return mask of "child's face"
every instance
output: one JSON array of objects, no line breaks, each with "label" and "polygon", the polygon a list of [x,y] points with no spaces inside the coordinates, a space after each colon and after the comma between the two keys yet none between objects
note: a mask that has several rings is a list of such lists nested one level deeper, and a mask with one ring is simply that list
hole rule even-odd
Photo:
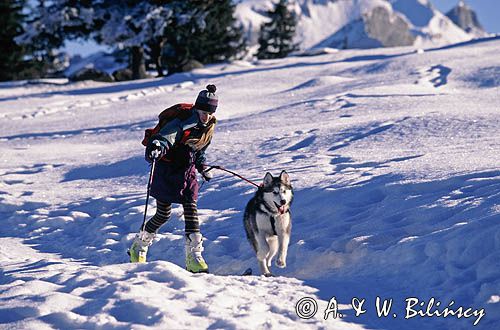
[{"label": "child's face", "polygon": [[212,113],[204,111],[197,109],[200,121],[204,124],[206,124],[212,119],[213,115]]}]

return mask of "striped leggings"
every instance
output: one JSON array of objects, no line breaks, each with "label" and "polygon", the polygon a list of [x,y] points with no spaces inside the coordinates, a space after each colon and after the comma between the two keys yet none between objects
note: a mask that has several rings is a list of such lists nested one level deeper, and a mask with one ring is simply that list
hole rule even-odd
[{"label": "striped leggings", "polygon": [[[145,230],[150,233],[154,233],[165,223],[170,219],[171,213],[171,203],[164,203],[156,199],[157,205],[157,210],[155,215],[147,221],[145,226]],[[188,235],[195,232],[200,232],[199,221],[197,211],[197,206],[196,202],[185,202],[183,204],[185,223],[185,233]]]}]

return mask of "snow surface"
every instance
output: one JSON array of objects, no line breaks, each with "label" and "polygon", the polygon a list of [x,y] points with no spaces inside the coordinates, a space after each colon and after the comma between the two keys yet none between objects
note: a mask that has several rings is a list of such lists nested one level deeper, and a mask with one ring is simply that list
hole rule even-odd
[{"label": "snow surface", "polygon": [[[500,107],[500,37],[496,37],[437,49],[399,48],[343,51],[315,56],[290,57],[285,59],[215,65],[165,78],[116,83],[51,81],[0,84],[0,216],[0,329],[144,329],[148,328],[171,329],[471,329],[475,318],[404,318],[404,299],[413,296],[426,301],[433,297],[445,304],[486,309],[477,329],[494,329],[500,322]],[[204,255],[213,274],[197,276],[184,271],[182,208],[175,206],[172,219],[162,229],[151,249],[147,265],[128,264],[125,252],[142,221],[148,170],[140,143],[144,129],[153,126],[158,112],[176,102],[192,102],[206,83],[216,83],[220,100],[217,131],[207,159],[259,182],[268,170],[277,175],[283,168],[289,172],[295,189],[292,236],[287,269],[273,268],[276,278],[234,276],[251,267],[257,271],[256,259],[244,235],[241,215],[255,188],[223,172],[216,172],[213,180],[202,188],[199,204],[202,231],[206,238]],[[304,321],[295,314],[295,303],[304,296],[317,298],[319,308],[316,316]],[[393,310],[399,317],[376,318],[374,297],[394,298]],[[341,305],[342,319],[323,319],[323,312],[333,295]],[[366,298],[366,313],[356,318],[350,304],[352,297]],[[156,211],[152,200],[149,215]]]}]

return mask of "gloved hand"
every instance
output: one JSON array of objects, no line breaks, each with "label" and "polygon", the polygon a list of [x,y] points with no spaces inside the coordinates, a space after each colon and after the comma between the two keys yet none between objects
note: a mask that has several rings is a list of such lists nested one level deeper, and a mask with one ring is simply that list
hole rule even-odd
[{"label": "gloved hand", "polygon": [[156,140],[151,141],[146,148],[146,159],[151,162],[154,160],[156,160],[160,159],[165,155],[166,149],[161,143],[160,141],[155,139]]},{"label": "gloved hand", "polygon": [[205,181],[208,182],[213,178],[213,175],[210,168],[206,166],[203,166],[201,169],[200,173]]}]

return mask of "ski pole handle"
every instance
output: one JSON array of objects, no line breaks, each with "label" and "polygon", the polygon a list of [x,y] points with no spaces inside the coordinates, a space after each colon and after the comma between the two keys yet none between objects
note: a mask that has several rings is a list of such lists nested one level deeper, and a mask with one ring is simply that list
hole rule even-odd
[{"label": "ski pole handle", "polygon": [[156,148],[152,150],[150,155],[153,160],[159,159],[162,155],[162,147],[160,141],[156,140],[155,140],[153,141],[152,142],[152,146],[153,144]]}]

